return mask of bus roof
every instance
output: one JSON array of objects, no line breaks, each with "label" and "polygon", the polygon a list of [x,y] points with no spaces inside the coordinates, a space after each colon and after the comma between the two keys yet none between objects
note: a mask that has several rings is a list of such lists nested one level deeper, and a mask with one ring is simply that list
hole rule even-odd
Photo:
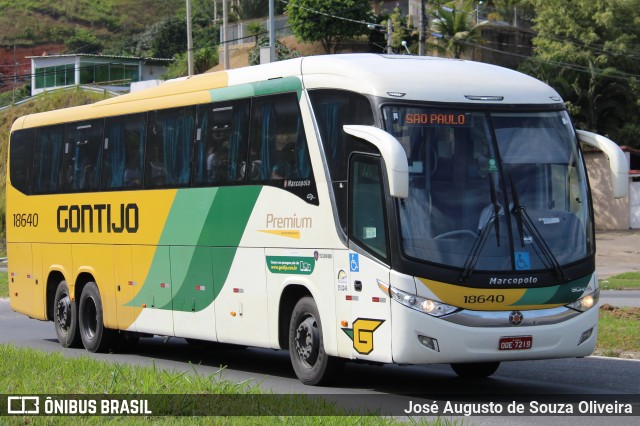
[{"label": "bus roof", "polygon": [[344,54],[305,57],[239,69],[202,74],[188,78],[169,81],[156,87],[102,101],[89,105],[30,115],[16,120],[12,130],[73,121],[78,121],[165,108],[211,102],[210,90],[286,77],[301,77],[304,88],[331,88],[349,90],[380,97],[434,102],[439,103],[510,105],[545,105],[562,104],[562,100],[556,91],[542,82],[519,72],[496,66],[472,61],[402,55],[358,54]]}]

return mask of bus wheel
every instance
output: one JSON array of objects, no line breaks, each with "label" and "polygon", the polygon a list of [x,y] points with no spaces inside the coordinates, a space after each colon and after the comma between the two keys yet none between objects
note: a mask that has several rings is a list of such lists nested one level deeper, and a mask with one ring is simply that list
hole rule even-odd
[{"label": "bus wheel", "polygon": [[501,362],[487,362],[485,363],[452,363],[451,367],[458,376],[465,378],[485,378],[491,376],[498,368]]},{"label": "bus wheel", "polygon": [[54,299],[54,324],[57,337],[60,344],[64,347],[80,347],[81,340],[78,330],[77,307],[75,302],[71,300],[68,286],[66,281],[62,280],[57,287]]},{"label": "bus wheel", "polygon": [[113,338],[116,336],[114,330],[106,329],[103,324],[103,311],[101,299],[97,286],[94,282],[88,282],[83,289],[80,299],[79,306],[79,324],[80,334],[84,347],[91,352],[106,352],[110,347],[113,342]]},{"label": "bus wheel", "polygon": [[320,385],[328,383],[334,378],[340,364],[339,360],[326,354],[324,350],[322,330],[318,309],[312,297],[304,297],[297,302],[292,314],[289,329],[289,348],[291,361],[295,372],[301,382],[308,385]]}]

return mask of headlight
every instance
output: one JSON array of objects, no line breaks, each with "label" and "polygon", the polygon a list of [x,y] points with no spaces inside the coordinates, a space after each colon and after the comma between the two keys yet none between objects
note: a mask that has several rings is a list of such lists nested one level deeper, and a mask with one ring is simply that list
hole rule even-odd
[{"label": "headlight", "polygon": [[389,286],[388,288],[389,294],[392,298],[403,305],[415,310],[437,317],[444,316],[459,310],[459,308],[412,294],[404,292],[393,287]]},{"label": "headlight", "polygon": [[568,307],[577,311],[584,312],[591,308],[597,304],[599,299],[599,289],[594,290],[596,291],[584,296],[572,303],[565,305]]}]

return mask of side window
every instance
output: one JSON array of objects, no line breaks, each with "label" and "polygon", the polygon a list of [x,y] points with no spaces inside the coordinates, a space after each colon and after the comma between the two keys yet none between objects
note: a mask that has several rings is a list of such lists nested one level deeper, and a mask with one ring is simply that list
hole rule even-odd
[{"label": "side window", "polygon": [[284,180],[298,180],[311,178],[311,168],[306,138],[299,108],[297,95],[292,92],[278,95],[255,98],[252,111],[252,129],[250,145],[249,171],[248,176],[250,182],[270,182],[277,185]]},{"label": "side window", "polygon": [[356,155],[352,157],[350,169],[349,228],[350,238],[357,243],[370,250],[381,259],[387,259],[388,251],[384,194],[382,182],[382,172],[379,157]]},{"label": "side window", "polygon": [[62,173],[62,161],[64,145],[63,141],[64,135],[64,126],[60,125],[40,128],[37,132],[36,141],[36,146],[34,156],[34,180],[33,189],[35,194],[47,194],[59,192],[61,187]]},{"label": "side window", "polygon": [[190,185],[192,147],[193,148],[195,120],[195,107],[187,107],[149,112],[147,141],[146,142],[145,187],[152,188],[185,187]]},{"label": "side window", "polygon": [[200,105],[198,109],[194,155],[194,182],[196,186],[219,185],[235,183],[243,180],[244,176],[241,172],[246,162],[250,102],[248,99],[239,101]]},{"label": "side window", "polygon": [[108,118],[105,123],[103,146],[102,190],[129,189],[138,189],[142,187],[143,155],[146,126],[144,113],[130,116]]},{"label": "side window", "polygon": [[371,147],[360,140],[349,135],[343,131],[343,125],[374,125],[373,111],[369,100],[363,95],[348,91],[319,89],[309,92],[316,120],[332,181],[346,181],[347,165],[350,154],[354,151],[371,152]]},{"label": "side window", "polygon": [[64,163],[63,192],[94,191],[99,188],[100,180],[100,170],[103,123],[101,119],[87,122],[70,123],[65,126],[65,143],[63,165]]},{"label": "side window", "polygon": [[35,129],[29,129],[27,130],[20,130],[11,134],[10,143],[10,178],[12,186],[22,193],[27,194],[31,193],[30,179],[33,171],[33,159],[34,153]]}]

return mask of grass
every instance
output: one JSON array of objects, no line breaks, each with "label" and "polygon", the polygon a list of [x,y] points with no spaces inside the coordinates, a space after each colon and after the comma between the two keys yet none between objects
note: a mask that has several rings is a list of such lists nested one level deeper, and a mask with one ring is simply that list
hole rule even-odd
[{"label": "grass", "polygon": [[609,289],[613,290],[626,289],[640,289],[640,272],[627,272],[606,279],[600,280],[600,285],[602,289]]},{"label": "grass", "polygon": [[[260,412],[287,413],[292,414],[255,417],[248,416],[212,417],[189,416],[185,417],[105,417],[99,416],[74,418],[74,423],[102,424],[106,421],[112,423],[126,420],[127,424],[143,423],[150,420],[156,424],[172,424],[176,423],[203,424],[221,423],[230,424],[268,424],[279,425],[283,423],[315,425],[320,424],[351,425],[361,424],[384,425],[403,424],[390,419],[377,416],[350,415],[334,404],[318,398],[312,399],[303,395],[265,395],[256,384],[248,382],[236,383],[221,379],[220,374],[202,375],[194,371],[190,373],[170,371],[147,367],[126,365],[95,360],[87,357],[67,358],[59,353],[49,353],[7,345],[0,345],[0,387],[2,394],[41,395],[61,394],[90,395],[97,397],[108,395],[135,395],[140,398],[149,397],[150,401],[165,395],[171,395],[163,400],[181,413],[191,413],[190,399],[185,402],[182,396],[197,394],[203,395],[216,394],[216,398],[221,398],[219,409],[247,412],[248,404],[260,404]],[[39,417],[0,417],[0,424],[68,424],[69,418],[61,416]],[[433,423],[422,422],[417,424],[452,424],[444,420]],[[215,413],[215,404],[209,404],[210,412]],[[322,414],[314,416],[305,416],[305,413]]]},{"label": "grass", "polygon": [[9,296],[8,283],[8,273],[6,272],[0,272],[0,298],[4,298]]},{"label": "grass", "polygon": [[616,308],[618,307],[611,307],[600,310],[597,350],[601,353],[607,356],[620,356],[622,352],[633,352],[640,353],[640,320],[640,308],[628,307]]}]

